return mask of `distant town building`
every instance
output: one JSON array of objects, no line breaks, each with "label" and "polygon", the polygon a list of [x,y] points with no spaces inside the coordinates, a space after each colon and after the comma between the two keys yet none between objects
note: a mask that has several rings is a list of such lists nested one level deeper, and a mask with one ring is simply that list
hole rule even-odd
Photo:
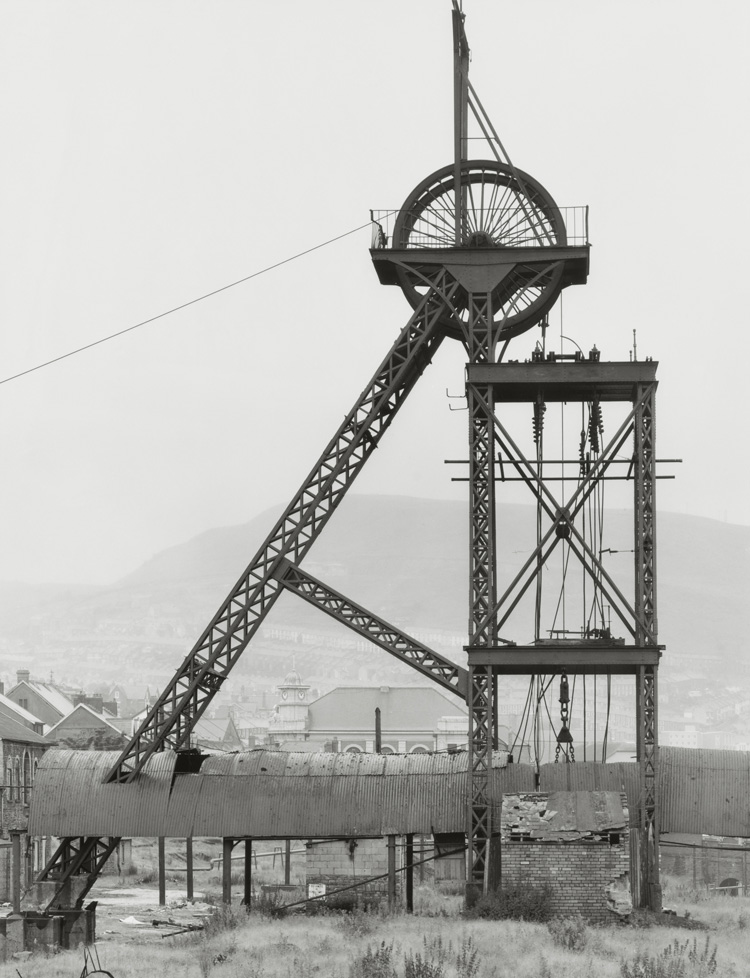
[{"label": "distant town building", "polygon": [[467,713],[458,699],[452,700],[433,686],[341,686],[309,702],[310,685],[304,684],[298,672],[292,670],[278,687],[279,698],[268,727],[269,744],[279,746],[302,742],[341,752],[372,752],[375,748],[375,710],[380,709],[382,753],[411,753],[441,751],[464,748],[467,744],[468,722]]}]

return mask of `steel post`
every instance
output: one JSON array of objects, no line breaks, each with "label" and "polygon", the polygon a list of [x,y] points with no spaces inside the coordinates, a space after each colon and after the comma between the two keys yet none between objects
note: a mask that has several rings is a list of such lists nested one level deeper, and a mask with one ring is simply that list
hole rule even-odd
[{"label": "steel post", "polygon": [[159,897],[159,906],[166,906],[166,886],[165,855],[165,837],[158,837],[158,875]]},{"label": "steel post", "polygon": [[[656,382],[649,384],[639,384],[636,389],[634,436],[634,538],[636,643],[649,646],[657,641],[655,500],[655,396]],[[640,904],[655,910],[661,910],[661,888],[659,882],[658,844],[659,840],[657,786],[658,743],[657,688],[658,665],[640,667],[637,674],[637,752],[641,778],[639,810],[641,870]]]},{"label": "steel post", "polygon": [[222,902],[227,905],[231,904],[232,894],[232,854],[234,843],[232,838],[225,837],[222,841]]},{"label": "steel post", "polygon": [[252,897],[252,839],[247,837],[244,841],[244,887],[243,902],[248,911],[251,907]]},{"label": "steel post", "polygon": [[193,900],[194,894],[193,859],[193,840],[191,836],[186,839],[186,894],[188,902]]},{"label": "steel post", "polygon": [[390,912],[394,912],[396,905],[396,835],[388,835],[387,840],[387,874],[388,908]]}]

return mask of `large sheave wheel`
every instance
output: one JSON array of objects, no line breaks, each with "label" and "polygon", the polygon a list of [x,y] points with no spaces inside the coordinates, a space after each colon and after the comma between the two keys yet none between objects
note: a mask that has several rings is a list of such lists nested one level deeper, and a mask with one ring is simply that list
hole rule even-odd
[{"label": "large sheave wheel", "polygon": [[[484,250],[521,249],[511,271],[501,280],[492,293],[493,318],[500,340],[517,335],[539,322],[554,303],[562,287],[562,262],[545,261],[545,249],[567,244],[564,221],[557,205],[543,186],[526,173],[494,161],[464,161],[461,168],[460,215],[457,228],[457,205],[454,168],[451,164],[438,170],[417,186],[407,198],[395,221],[392,245],[394,249],[480,249]],[[403,266],[399,271],[399,282],[410,304],[416,309],[428,287],[435,266],[426,263]],[[456,329],[456,317],[465,318],[466,304],[460,293],[454,301],[454,313],[446,312],[444,326]]]}]

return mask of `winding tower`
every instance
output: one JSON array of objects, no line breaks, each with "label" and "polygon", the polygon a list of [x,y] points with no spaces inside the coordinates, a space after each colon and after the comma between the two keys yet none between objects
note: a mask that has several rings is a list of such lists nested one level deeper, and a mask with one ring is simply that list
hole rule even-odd
[{"label": "winding tower", "polygon": [[[638,832],[636,903],[658,906],[656,763],[657,756],[656,693],[660,648],[657,641],[654,418],[656,365],[653,361],[603,362],[595,349],[589,355],[548,353],[545,340],[549,314],[565,287],[586,283],[589,266],[588,215],[586,207],[560,208],[542,184],[512,164],[468,77],[469,53],[462,12],[453,0],[454,88],[454,160],[420,182],[397,212],[373,212],[372,260],[381,283],[400,287],[413,311],[405,327],[260,548],[108,774],[113,785],[135,782],[155,752],[177,750],[179,772],[195,763],[189,735],[282,592],[289,590],[461,698],[469,705],[470,796],[467,800],[467,900],[498,884],[500,876],[499,828],[490,793],[492,753],[497,747],[498,694],[508,677],[527,676],[541,697],[556,676],[560,683],[561,721],[554,735],[559,759],[575,760],[569,721],[569,676],[634,676],[637,752],[641,778]],[[308,573],[301,563],[445,338],[462,343],[467,355],[469,534],[470,562],[467,667],[457,664]],[[605,566],[600,538],[595,545],[585,525],[587,506],[610,477],[632,482],[634,571],[631,598]],[[518,572],[501,589],[498,572],[497,493],[509,479],[526,483],[537,505],[537,539]],[[80,904],[119,839],[65,838],[38,879],[52,885],[49,908],[74,899]],[[578,563],[589,586],[591,608],[577,629],[542,629],[542,579],[554,550]],[[586,414],[578,458],[548,460],[542,433],[546,405],[578,404]],[[536,588],[533,641],[522,644],[500,635],[531,586]],[[533,450],[522,449],[503,418],[507,407],[519,404],[532,408]],[[542,337],[526,362],[506,358],[510,342],[535,327]],[[625,416],[608,444],[602,444],[602,404],[624,403]],[[486,158],[469,158],[469,123],[473,118],[489,149]],[[614,639],[604,605],[627,632],[627,639]],[[628,475],[614,475],[624,454]]]}]

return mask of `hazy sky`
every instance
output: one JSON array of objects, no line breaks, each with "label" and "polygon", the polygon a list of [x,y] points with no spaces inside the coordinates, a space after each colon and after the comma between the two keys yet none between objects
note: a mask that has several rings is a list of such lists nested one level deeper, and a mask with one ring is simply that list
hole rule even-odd
[{"label": "hazy sky", "polygon": [[[232,2],[5,2],[0,3],[0,379],[150,317],[367,222],[369,208],[398,207],[421,178],[452,160],[452,56],[449,0],[288,0]],[[595,341],[606,359],[627,359],[636,327],[639,355],[659,359],[658,453],[685,458],[677,482],[659,485],[660,507],[746,524],[748,416],[747,237],[750,220],[747,125],[749,13],[746,3],[681,0],[465,0],[472,81],[515,163],[541,180],[560,205],[589,204],[592,248],[589,285],[565,291],[562,327],[586,349]],[[0,580],[111,582],[156,552],[211,527],[238,523],[289,499],[406,321],[410,311],[400,291],[380,286],[370,262],[368,229],[105,345],[0,386]],[[357,484],[356,491],[461,498],[467,487],[450,483],[445,457],[465,457],[466,414],[450,411],[444,391],[462,392],[464,358],[458,343],[448,341]],[[525,358],[537,336],[514,339],[509,356]]]}]

